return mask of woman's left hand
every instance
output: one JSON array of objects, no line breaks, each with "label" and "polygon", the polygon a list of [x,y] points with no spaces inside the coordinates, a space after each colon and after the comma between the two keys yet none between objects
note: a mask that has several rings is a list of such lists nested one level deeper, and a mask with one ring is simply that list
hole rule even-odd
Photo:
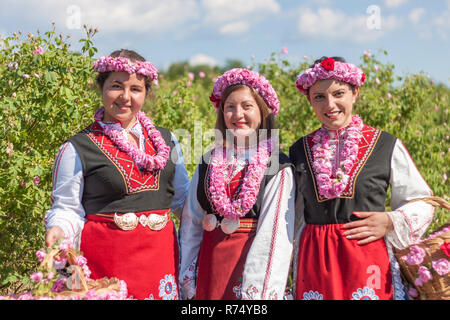
[{"label": "woman's left hand", "polygon": [[354,221],[343,225],[344,229],[350,229],[346,231],[342,234],[352,240],[357,239],[359,245],[363,245],[377,240],[385,236],[387,232],[393,229],[393,225],[391,220],[389,216],[386,212],[353,212],[357,217],[362,218],[362,220]]}]

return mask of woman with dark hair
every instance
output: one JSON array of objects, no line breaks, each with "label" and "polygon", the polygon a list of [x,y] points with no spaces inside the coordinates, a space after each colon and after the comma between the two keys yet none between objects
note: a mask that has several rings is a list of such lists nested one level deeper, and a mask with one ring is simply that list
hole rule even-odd
[{"label": "woman with dark hair", "polygon": [[256,72],[237,68],[226,72],[216,81],[210,99],[217,110],[216,143],[212,151],[205,154],[193,176],[182,215],[180,230],[181,260],[180,273],[181,296],[186,299],[214,300],[223,299],[282,299],[286,286],[292,249],[294,213],[294,184],[291,165],[286,155],[278,152],[274,135],[275,129],[274,118],[279,108],[279,100],[270,83]]},{"label": "woman with dark hair", "polygon": [[[294,280],[296,299],[330,299],[334,300],[363,299],[401,299],[405,297],[398,264],[393,254],[393,247],[402,249],[417,241],[426,230],[432,219],[434,210],[432,206],[423,201],[409,201],[431,196],[432,192],[420,174],[406,149],[400,140],[388,133],[365,124],[359,116],[353,113],[353,106],[359,95],[359,87],[365,82],[365,74],[360,68],[337,57],[331,58],[323,57],[297,77],[296,87],[307,98],[322,126],[317,130],[301,138],[290,147],[290,158],[296,167],[295,172],[297,189],[296,210],[297,218],[295,255]],[[388,188],[391,188],[391,211],[386,213],[385,204]]]},{"label": "woman with dark hair", "polygon": [[92,66],[98,73],[97,82],[101,91],[103,106],[96,111],[93,123],[69,139],[60,148],[56,157],[53,174],[52,207],[46,214],[46,245],[51,246],[60,238],[70,238],[75,248],[79,248],[87,259],[92,279],[116,277],[127,282],[129,296],[136,299],[178,299],[177,281],[179,257],[176,229],[169,214],[179,212],[183,206],[189,181],[177,140],[168,129],[156,126],[141,110],[151,89],[151,83],[158,77],[158,70],[135,51],[119,50],[109,56],[101,57]]}]

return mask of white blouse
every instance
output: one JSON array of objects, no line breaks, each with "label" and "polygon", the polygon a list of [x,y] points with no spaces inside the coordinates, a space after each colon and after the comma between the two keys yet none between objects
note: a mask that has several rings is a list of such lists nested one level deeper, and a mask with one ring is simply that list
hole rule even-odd
[{"label": "white blouse", "polygon": [[[79,248],[81,232],[84,226],[85,220],[85,211],[82,204],[82,200],[84,185],[84,181],[81,160],[74,146],[69,142],[65,142],[59,149],[54,163],[53,172],[53,185],[51,197],[52,207],[45,213],[45,226],[47,230],[51,227],[58,226],[62,229],[66,237],[70,238],[74,244],[75,248]],[[189,185],[189,178],[184,163],[180,147],[178,141],[172,133],[172,140],[178,155],[178,160],[175,164],[174,189],[174,196],[171,205],[172,212],[179,214],[183,206]],[[123,130],[124,135],[130,133],[138,137],[140,150],[144,149],[145,141],[142,127],[138,121],[130,130]],[[109,125],[121,129],[120,123],[107,123],[99,122],[102,126]]]},{"label": "white blouse", "polygon": [[[294,208],[295,200],[295,186],[292,169],[288,167],[281,170],[273,177],[265,187],[260,214],[258,220],[256,234],[246,258],[242,279],[242,283],[240,295],[241,299],[282,299],[284,294],[289,271],[293,244],[295,212]],[[198,167],[192,179],[185,205],[183,209],[180,230],[181,261],[179,278],[180,286],[180,294],[183,299],[190,299],[195,295],[196,287],[196,265],[203,235],[202,219],[207,213],[200,205],[197,198],[197,189],[199,176]],[[234,172],[240,171],[253,154],[254,150],[238,149],[234,165]]]}]

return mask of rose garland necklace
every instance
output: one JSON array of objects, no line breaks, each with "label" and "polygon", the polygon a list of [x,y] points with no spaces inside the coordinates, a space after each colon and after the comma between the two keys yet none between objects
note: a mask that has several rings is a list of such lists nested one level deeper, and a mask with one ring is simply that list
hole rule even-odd
[{"label": "rose garland necklace", "polygon": [[[159,131],[155,127],[152,121],[142,112],[138,112],[137,119],[147,132],[148,136],[156,150],[156,154],[152,156],[147,154],[138,148],[125,137],[124,136],[121,131],[106,125],[103,129],[106,136],[122,151],[129,155],[139,167],[149,171],[160,170],[164,169],[168,159],[171,147],[167,146]],[[102,107],[96,111],[94,118],[97,121],[102,121],[104,113],[104,107]]]},{"label": "rose garland necklace", "polygon": [[[217,212],[224,218],[220,224],[223,231],[228,234],[233,233],[239,226],[240,218],[246,215],[255,204],[262,180],[270,158],[271,152],[271,144],[270,140],[265,140],[258,145],[255,153],[252,157],[250,161],[242,183],[241,191],[235,200],[231,200],[228,196],[226,192],[225,170],[227,166],[225,152],[219,148],[213,150],[210,164],[209,187],[210,201]],[[204,230],[211,231],[218,225],[217,219],[214,214],[207,214],[203,221]]]},{"label": "rose garland necklace", "polygon": [[332,162],[331,164],[332,152],[329,142],[330,138],[328,131],[323,127],[316,131],[312,139],[314,143],[312,148],[313,156],[313,168],[315,172],[319,193],[324,197],[330,199],[338,197],[342,194],[346,187],[349,180],[349,174],[357,158],[358,150],[358,145],[362,137],[363,122],[358,115],[354,115],[350,124],[345,130],[343,137],[343,145],[339,155],[340,159],[339,166],[336,171],[334,179],[332,176]]}]

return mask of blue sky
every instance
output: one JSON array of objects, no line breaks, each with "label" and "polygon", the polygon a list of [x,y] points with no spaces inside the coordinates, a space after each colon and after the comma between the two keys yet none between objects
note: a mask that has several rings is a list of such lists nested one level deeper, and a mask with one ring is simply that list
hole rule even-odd
[{"label": "blue sky", "polygon": [[370,0],[306,0],[302,1],[272,0],[138,0],[131,1],[105,0],[43,0],[39,1],[23,0],[0,0],[0,36],[10,35],[19,29],[25,32],[48,31],[51,27],[51,22],[55,22],[58,32],[71,35],[73,48],[80,48],[76,41],[84,35],[82,24],[98,28],[100,32],[94,37],[94,42],[99,51],[99,55],[106,55],[117,48],[127,48],[136,50],[162,70],[166,69],[173,62],[188,60],[193,64],[202,63],[223,65],[226,59],[239,59],[246,64],[251,64],[252,58],[257,62],[263,62],[273,52],[280,52],[283,47],[288,48],[288,58],[293,62],[303,61],[305,56],[312,59],[325,55],[339,55],[358,65],[362,53],[367,50],[376,54],[381,48],[390,54],[381,61],[396,64],[395,74],[402,75],[423,71],[435,80],[450,86],[450,0]]}]

